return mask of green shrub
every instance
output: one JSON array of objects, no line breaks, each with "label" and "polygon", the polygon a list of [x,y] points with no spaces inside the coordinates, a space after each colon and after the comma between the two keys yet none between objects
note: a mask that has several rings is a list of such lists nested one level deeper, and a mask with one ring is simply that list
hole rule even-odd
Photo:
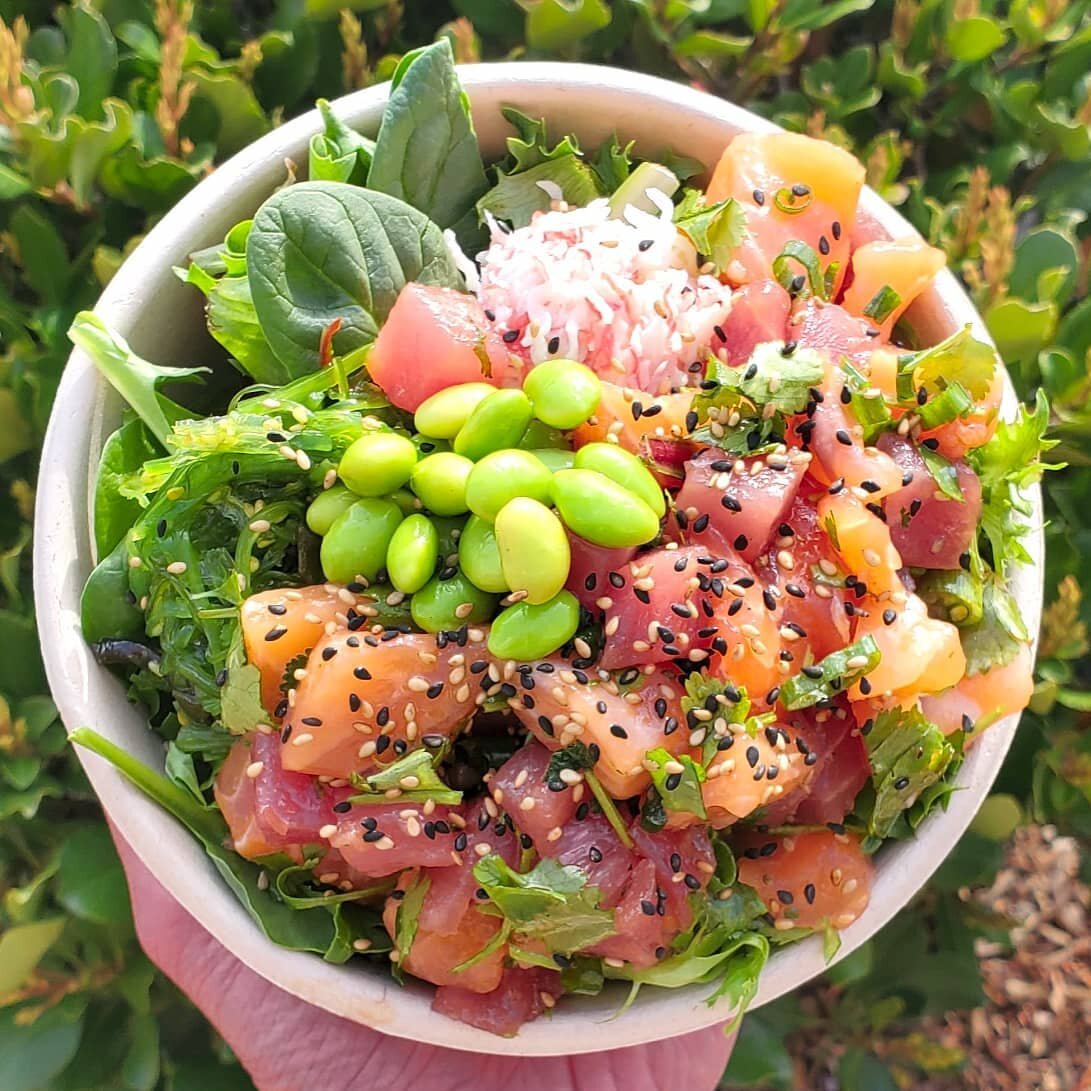
[{"label": "green shrub", "polygon": [[[829,974],[841,1000],[826,1028],[844,1089],[894,1087],[890,1065],[904,1082],[961,1060],[912,1038],[913,1018],[981,999],[971,942],[980,929],[956,894],[964,883],[988,883],[1012,825],[1029,817],[1091,839],[1091,680],[1082,587],[1091,583],[1091,368],[1091,302],[1087,295],[1091,193],[1091,31],[1088,0],[614,0],[359,0],[342,10],[338,0],[263,3],[105,0],[62,7],[0,0],[0,489],[0,957],[0,1084],[4,1090],[247,1087],[226,1049],[138,951],[123,879],[96,806],[47,696],[33,638],[29,554],[37,453],[68,348],[64,334],[75,311],[90,306],[134,243],[219,161],[313,101],[388,78],[399,54],[440,34],[449,34],[459,59],[562,58],[614,64],[696,84],[794,128],[849,146],[866,162],[869,182],[949,257],[979,306],[1024,398],[1042,386],[1053,400],[1058,456],[1071,466],[1047,481],[1049,559],[1038,689],[995,793],[972,833],[913,911]],[[791,1085],[783,1036],[804,1017],[792,999],[749,1020],[729,1075],[733,1083]],[[902,1045],[877,1058],[872,1046],[884,1033]]]}]

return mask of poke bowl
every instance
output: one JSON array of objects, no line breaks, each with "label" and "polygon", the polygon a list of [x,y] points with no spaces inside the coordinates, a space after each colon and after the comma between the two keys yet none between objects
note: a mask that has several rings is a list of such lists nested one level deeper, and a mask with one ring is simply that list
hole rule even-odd
[{"label": "poke bowl", "polygon": [[[979,317],[940,255],[868,187],[851,157],[693,89],[628,72],[575,64],[486,64],[457,69],[441,45],[408,57],[390,85],[360,91],[285,124],[227,162],[160,220],[77,325],[45,444],[36,520],[36,604],[50,688],[113,826],[173,897],[249,968],[298,998],[386,1033],[453,1048],[527,1055],[575,1054],[653,1041],[725,1022],[798,986],[865,942],[909,901],[963,834],[996,776],[1027,698],[1041,603],[1041,508],[1035,473],[1041,415],[1020,407]],[[441,892],[460,908],[430,935]],[[217,518],[193,516],[215,494]],[[441,724],[426,702],[452,702]]]}]

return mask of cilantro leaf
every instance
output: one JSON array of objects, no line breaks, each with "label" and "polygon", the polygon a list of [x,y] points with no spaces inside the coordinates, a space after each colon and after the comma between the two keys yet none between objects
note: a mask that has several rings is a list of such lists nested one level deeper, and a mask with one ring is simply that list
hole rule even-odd
[{"label": "cilantro leaf", "polygon": [[1030,562],[1030,556],[1020,540],[1034,529],[1029,521],[1033,509],[1021,490],[1038,481],[1046,470],[1061,468],[1059,464],[1045,464],[1040,457],[1058,442],[1044,437],[1049,421],[1049,409],[1044,393],[1039,390],[1033,411],[1021,406],[1014,421],[1000,421],[995,433],[987,443],[969,453],[968,460],[981,481],[983,497],[981,528],[991,552],[993,569],[1004,576],[1012,564]]},{"label": "cilantro leaf", "polygon": [[592,771],[600,755],[596,744],[586,745],[578,741],[562,749],[554,752],[547,767],[544,779],[551,791],[561,791],[570,787],[561,777],[561,772],[566,769],[583,773],[585,781],[592,792],[600,809],[624,845],[630,849],[633,843],[627,827],[620,815],[616,805]]},{"label": "cilantro leaf", "polygon": [[782,342],[767,342],[756,346],[745,366],[733,367],[714,357],[710,359],[704,387],[694,400],[694,408],[702,419],[712,419],[714,415],[724,424],[731,411],[737,410],[742,418],[756,417],[769,407],[775,412],[794,414],[803,411],[810,397],[810,389],[820,383],[825,375],[822,357],[814,350],[798,349],[788,355],[784,355]]},{"label": "cilantro leaf", "polygon": [[[352,782],[357,791],[349,800],[358,803],[373,803],[379,800],[422,801],[433,800],[438,803],[457,804],[462,801],[462,793],[446,785],[436,772],[434,755],[424,748],[413,751],[386,767],[365,777],[353,774]],[[396,790],[398,795],[390,795]]]},{"label": "cilantro leaf", "polygon": [[981,615],[976,622],[961,629],[962,646],[967,660],[967,675],[975,675],[1012,661],[1030,637],[1014,598],[999,578],[990,574],[982,583]]},{"label": "cilantro leaf", "polygon": [[732,198],[712,204],[706,204],[703,193],[690,189],[675,210],[674,221],[676,226],[693,244],[699,254],[709,259],[716,267],[716,271],[723,271],[732,259],[732,255],[745,236],[746,216],[741,205]]},{"label": "cilantro leaf", "polygon": [[949,499],[964,502],[964,496],[958,481],[957,469],[951,461],[927,445],[920,444],[917,449],[925,465],[940,491]]},{"label": "cilantro leaf", "polygon": [[577,741],[554,752],[551,756],[544,777],[545,782],[551,791],[558,792],[563,791],[570,787],[559,775],[565,770],[584,772],[593,768],[599,755],[584,743]]},{"label": "cilantro leaf", "polygon": [[665,809],[670,811],[691,813],[703,819],[707,817],[700,786],[706,778],[705,769],[688,755],[675,756],[664,748],[660,747],[647,752],[646,759],[651,766],[650,773],[654,785]]},{"label": "cilantro leaf", "polygon": [[478,861],[473,868],[475,878],[509,925],[514,936],[539,942],[551,953],[566,955],[593,945],[615,932],[613,911],[599,907],[600,892],[597,887],[589,886],[585,876],[578,868],[545,858],[527,873],[516,872],[499,856],[494,854]]},{"label": "cilantro leaf", "polygon": [[900,815],[917,801],[925,790],[939,781],[956,756],[956,746],[943,735],[939,728],[924,716],[918,705],[908,710],[895,708],[880,712],[864,737],[872,769],[871,782],[874,799],[866,821],[869,836],[879,839],[888,837]]},{"label": "cilantro leaf", "polygon": [[803,668],[802,672],[787,679],[780,687],[779,701],[786,709],[794,711],[815,705],[836,695],[876,668],[880,660],[880,651],[873,638],[868,634],[858,641],[830,654],[817,663]]},{"label": "cilantro leaf", "polygon": [[930,615],[963,627],[975,625],[983,619],[983,581],[979,573],[960,569],[951,570],[928,570],[917,580],[916,592],[929,608]]},{"label": "cilantro leaf", "polygon": [[486,212],[517,227],[528,225],[534,212],[549,209],[551,197],[538,183],[547,182],[559,188],[565,200],[576,206],[583,206],[603,194],[604,190],[596,172],[585,160],[576,137],[568,135],[551,148],[544,119],[533,119],[513,107],[504,107],[502,113],[518,134],[507,138],[509,161],[496,168],[497,182],[476,202],[477,214],[483,218]]},{"label": "cilantro leaf", "polygon": [[412,883],[406,890],[404,896],[397,904],[394,941],[394,948],[400,955],[398,962],[392,964],[392,972],[397,979],[401,980],[401,966],[409,956],[418,929],[420,912],[432,881],[419,873]]},{"label": "cilantro leaf", "polygon": [[897,385],[899,400],[908,401],[915,397],[917,390],[922,387],[931,394],[938,394],[955,382],[961,384],[975,400],[982,400],[986,395],[997,372],[998,360],[995,348],[972,337],[972,327],[968,324],[960,330],[935,346],[915,352],[903,354],[899,359]]},{"label": "cilantro leaf", "polygon": [[221,689],[221,719],[225,728],[234,735],[243,735],[254,731],[259,724],[271,724],[270,716],[263,706],[261,698],[261,674],[256,666],[248,663],[228,670],[226,681]]}]

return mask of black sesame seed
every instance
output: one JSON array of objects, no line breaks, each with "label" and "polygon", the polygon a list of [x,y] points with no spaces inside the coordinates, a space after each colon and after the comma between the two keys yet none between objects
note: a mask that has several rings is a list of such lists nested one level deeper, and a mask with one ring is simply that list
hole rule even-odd
[{"label": "black sesame seed", "polygon": [[656,907],[649,899],[642,899],[640,904],[642,912],[646,915],[651,916],[656,915]]},{"label": "black sesame seed", "polygon": [[908,776],[903,776],[894,781],[894,785],[895,789],[900,791],[908,787],[910,782]]},{"label": "black sesame seed", "polygon": [[760,752],[756,746],[752,745],[746,749],[746,759],[751,768],[754,768],[757,764],[760,756]]},{"label": "black sesame seed", "polygon": [[747,536],[740,534],[734,540],[734,548],[741,551],[746,549],[749,543]]},{"label": "black sesame seed", "polygon": [[363,839],[365,842],[372,843],[376,842],[382,839],[385,835],[380,829],[373,829],[363,834]]},{"label": "black sesame seed", "polygon": [[343,800],[333,805],[332,810],[336,813],[347,813],[351,808],[352,804],[347,800]]},{"label": "black sesame seed", "polygon": [[628,732],[619,724],[612,724],[609,729],[611,734],[615,737],[621,739],[628,739]]},{"label": "black sesame seed", "polygon": [[755,204],[759,206],[763,206],[765,202],[765,193],[760,189],[754,189],[752,193],[752,197]]},{"label": "black sesame seed", "polygon": [[838,429],[835,434],[836,439],[841,445],[852,446],[852,441],[851,437],[847,431],[843,429]]},{"label": "black sesame seed", "polygon": [[651,248],[654,244],[654,240],[650,239],[642,240],[638,243],[638,250],[641,252],[645,252]]},{"label": "black sesame seed", "polygon": [[804,888],[804,898],[810,906],[814,903],[816,895],[816,889],[814,883],[807,883]]},{"label": "black sesame seed", "polygon": [[273,642],[283,637],[288,631],[286,627],[280,626],[276,626],[268,631],[265,635],[264,640],[267,642]]},{"label": "black sesame seed", "polygon": [[835,241],[841,239],[842,229],[840,223],[837,221],[833,221],[831,225],[831,233]]},{"label": "black sesame seed", "polygon": [[726,493],[721,499],[721,505],[726,509],[739,514],[742,510],[742,506],[739,501],[735,496]]},{"label": "black sesame seed", "polygon": [[888,608],[883,610],[882,618],[885,625],[892,625],[896,619],[897,615],[895,610],[891,608]]},{"label": "black sesame seed", "polygon": [[504,342],[510,344],[514,342],[519,338],[520,334],[517,329],[511,329],[504,332],[502,338]]}]

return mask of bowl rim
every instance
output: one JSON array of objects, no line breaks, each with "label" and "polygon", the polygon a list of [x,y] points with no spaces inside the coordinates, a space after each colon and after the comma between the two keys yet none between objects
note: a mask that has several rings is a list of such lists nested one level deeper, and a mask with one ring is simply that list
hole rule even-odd
[{"label": "bowl rim", "polygon": [[[335,967],[314,956],[280,948],[268,941],[232,896],[187,832],[101,759],[81,749],[78,755],[111,821],[153,875],[206,930],[252,970],[289,993],[340,1016],[396,1036],[469,1051],[529,1056],[585,1053],[654,1041],[722,1022],[733,1014],[729,1001],[706,1006],[707,986],[642,991],[632,1008],[615,1018],[616,996],[569,999],[550,1016],[526,1025],[515,1038],[502,1039],[430,1011],[431,985],[396,986],[383,966],[378,973],[354,964]],[[87,568],[90,507],[98,451],[107,433],[111,393],[83,352],[73,350],[59,386],[43,447],[34,542],[35,602],[46,673],[67,731],[90,720],[97,729],[126,739],[132,751],[162,760],[149,732],[132,734],[133,711],[120,684],[96,665],[79,632],[78,596]],[[612,129],[616,118],[646,109],[672,115],[670,142],[683,145],[697,125],[722,132],[723,143],[738,131],[777,131],[774,123],[693,88],[627,70],[557,62],[502,62],[461,67],[459,73],[473,106],[478,130],[487,124],[478,112],[514,98],[552,103],[593,115],[599,128]],[[126,335],[165,283],[164,256],[210,221],[222,220],[236,191],[273,190],[287,157],[305,161],[307,139],[321,127],[317,111],[312,109],[244,148],[200,183],[160,220],[119,269],[96,305],[96,312]],[[867,941],[922,887],[970,823],[995,778],[1018,724],[1018,713],[993,725],[970,751],[948,811],[929,817],[914,840],[883,849],[870,909],[843,933],[838,961]],[[763,973],[754,1007],[771,1001],[827,969],[819,936],[776,951]],[[1043,539],[1040,488],[1028,490],[1036,530],[1026,542],[1033,563],[1018,572],[1011,585],[1036,643],[1041,608]],[[978,314],[952,273],[946,268],[937,279],[932,298],[933,321],[973,325],[976,337],[991,341]],[[354,127],[375,128],[389,84],[346,95],[332,103],[336,113]],[[867,188],[859,208],[888,236],[916,233],[906,220]],[[1004,413],[1011,415],[1017,400],[1005,371]]]}]

